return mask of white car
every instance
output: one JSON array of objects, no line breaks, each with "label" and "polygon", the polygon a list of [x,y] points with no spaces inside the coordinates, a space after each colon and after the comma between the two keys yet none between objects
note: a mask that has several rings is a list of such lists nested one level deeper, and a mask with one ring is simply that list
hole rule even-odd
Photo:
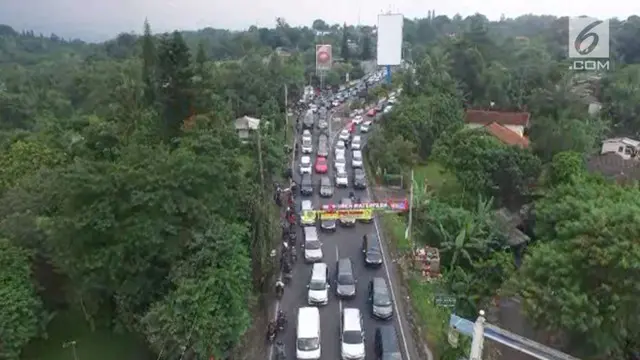
[{"label": "white car", "polygon": [[360,135],[357,135],[353,137],[352,144],[351,143],[352,150],[361,150],[362,144],[362,140]]},{"label": "white car", "polygon": [[302,156],[300,162],[300,174],[310,174],[312,173],[312,169],[311,158],[308,156]]},{"label": "white car", "polygon": [[346,166],[346,158],[344,152],[342,153],[337,153],[335,157],[334,158],[334,167],[336,170],[341,166]]},{"label": "white car", "polygon": [[362,115],[364,112],[364,110],[362,109],[358,109],[355,111],[357,115]]},{"label": "white car", "polygon": [[336,100],[335,99],[332,103],[333,107],[336,107],[340,105],[340,102]]},{"label": "white car", "polygon": [[370,129],[370,123],[371,125],[370,121],[368,124],[366,123],[361,124],[360,127],[360,132],[363,133],[368,133]]},{"label": "white car", "polygon": [[341,342],[341,359],[364,359],[365,357],[364,328],[360,310],[356,308],[344,308],[342,313],[341,326],[341,332],[340,336]]},{"label": "white car", "polygon": [[304,137],[303,135],[302,142],[302,147],[301,145],[302,153],[305,154],[311,154],[313,151],[313,144],[312,139],[309,135],[309,137]]},{"label": "white car", "polygon": [[336,187],[347,187],[349,186],[348,175],[344,167],[339,167],[336,172],[335,179],[335,183]]},{"label": "white car", "polygon": [[350,137],[350,133],[348,129],[344,129],[340,132],[339,137],[339,139],[343,141],[348,141],[348,140]]},{"label": "white car", "polygon": [[308,301],[309,305],[326,305],[328,302],[328,290],[329,286],[328,271],[328,266],[324,263],[321,262],[313,264],[311,276],[308,286]]},{"label": "white car", "polygon": [[386,107],[385,107],[383,111],[384,114],[386,114],[390,112],[393,108],[394,107],[390,105]]},{"label": "white car", "polygon": [[363,120],[363,117],[360,115],[358,115],[353,118],[353,123],[357,125],[361,124]]},{"label": "white car", "polygon": [[355,168],[362,168],[363,166],[362,152],[359,150],[354,150],[352,154],[352,167]]}]

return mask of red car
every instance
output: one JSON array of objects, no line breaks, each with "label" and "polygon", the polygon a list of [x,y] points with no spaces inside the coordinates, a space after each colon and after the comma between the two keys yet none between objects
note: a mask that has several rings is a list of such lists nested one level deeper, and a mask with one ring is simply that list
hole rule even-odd
[{"label": "red car", "polygon": [[371,109],[367,112],[367,116],[368,116],[372,117],[376,115],[376,111],[374,107],[373,109]]},{"label": "red car", "polygon": [[318,156],[320,157],[317,157],[315,165],[315,169],[316,173],[321,174],[326,174],[328,170],[327,159],[324,157]]},{"label": "red car", "polygon": [[356,127],[354,122],[352,121],[349,126],[349,131],[350,133],[354,133]]}]

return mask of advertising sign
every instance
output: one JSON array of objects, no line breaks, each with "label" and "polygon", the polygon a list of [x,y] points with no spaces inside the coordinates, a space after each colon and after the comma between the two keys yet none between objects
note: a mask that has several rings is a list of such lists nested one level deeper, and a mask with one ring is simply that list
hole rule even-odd
[{"label": "advertising sign", "polygon": [[321,45],[316,45],[316,72],[326,71],[330,70],[332,65],[332,46],[328,44]]},{"label": "advertising sign", "polygon": [[406,198],[401,200],[389,200],[385,202],[372,202],[358,203],[350,205],[345,204],[327,205],[322,205],[322,210],[328,211],[328,212],[341,210],[346,209],[370,209],[374,211],[401,212],[408,211],[409,207],[408,201]]},{"label": "advertising sign", "polygon": [[402,61],[402,52],[403,26],[404,18],[402,14],[382,14],[378,16],[377,35],[377,65],[400,65]]}]

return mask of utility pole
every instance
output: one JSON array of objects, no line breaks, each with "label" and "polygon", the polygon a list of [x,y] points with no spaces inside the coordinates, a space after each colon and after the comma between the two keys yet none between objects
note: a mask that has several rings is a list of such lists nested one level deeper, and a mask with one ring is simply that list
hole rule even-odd
[{"label": "utility pole", "polygon": [[412,239],[412,224],[413,214],[414,192],[414,172],[412,168],[410,178],[410,183],[409,206],[409,215],[408,224],[407,228],[405,232],[405,237],[409,242],[414,252],[415,250]]},{"label": "utility pole", "polygon": [[286,132],[288,128],[289,124],[289,114],[288,95],[288,86],[285,82],[284,87],[284,91],[285,111],[285,141],[286,139]]},{"label": "utility pole", "polygon": [[482,356],[484,337],[484,324],[486,320],[484,316],[485,312],[483,310],[479,310],[479,315],[473,327],[473,332],[472,343],[469,358],[469,360],[481,360]]},{"label": "utility pole", "polygon": [[262,129],[260,126],[257,130],[257,139],[258,157],[259,167],[261,182],[261,188],[263,192],[265,188],[265,186],[264,171],[262,153],[261,133]]},{"label": "utility pole", "polygon": [[62,347],[65,348],[71,347],[72,349],[72,355],[74,360],[79,360],[78,357],[76,347],[77,343],[75,340],[71,340],[73,341],[70,341],[63,343]]}]

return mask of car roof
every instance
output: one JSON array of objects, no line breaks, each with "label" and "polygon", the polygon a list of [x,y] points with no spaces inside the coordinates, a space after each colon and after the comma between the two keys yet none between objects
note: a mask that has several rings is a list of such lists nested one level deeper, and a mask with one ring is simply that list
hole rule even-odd
[{"label": "car roof", "polygon": [[313,208],[313,205],[311,200],[305,199],[306,200],[302,200],[301,204],[301,208],[306,210],[309,209],[309,210]]},{"label": "car roof", "polygon": [[361,136],[359,135],[355,135],[353,138],[354,142],[356,139],[359,140],[361,139]]},{"label": "car roof", "polygon": [[326,184],[330,184],[329,185],[331,184],[331,180],[329,176],[322,176],[321,179],[321,185],[322,183]]},{"label": "car roof", "polygon": [[362,331],[361,325],[360,314],[360,310],[356,308],[343,308],[343,331]]},{"label": "car roof", "polygon": [[312,278],[317,278],[319,277],[326,278],[327,264],[320,262],[316,263],[314,263],[312,269]]},{"label": "car roof", "polygon": [[395,352],[399,351],[396,332],[393,325],[384,325],[379,327],[378,327],[377,331],[379,331],[381,336],[381,341],[383,344],[383,349],[386,354]]},{"label": "car roof", "polygon": [[386,289],[386,283],[383,277],[374,277],[372,280],[374,288],[375,289],[379,289],[383,287]]},{"label": "car roof", "polygon": [[301,307],[298,311],[298,320],[306,325],[297,327],[298,336],[302,338],[311,338],[319,336],[317,332],[320,327],[319,312],[318,307]]},{"label": "car roof", "polygon": [[361,155],[361,151],[359,150],[353,150],[353,154],[356,155],[356,154]]},{"label": "car roof", "polygon": [[311,160],[310,156],[302,156],[301,158],[301,162],[310,162],[310,158]]}]

